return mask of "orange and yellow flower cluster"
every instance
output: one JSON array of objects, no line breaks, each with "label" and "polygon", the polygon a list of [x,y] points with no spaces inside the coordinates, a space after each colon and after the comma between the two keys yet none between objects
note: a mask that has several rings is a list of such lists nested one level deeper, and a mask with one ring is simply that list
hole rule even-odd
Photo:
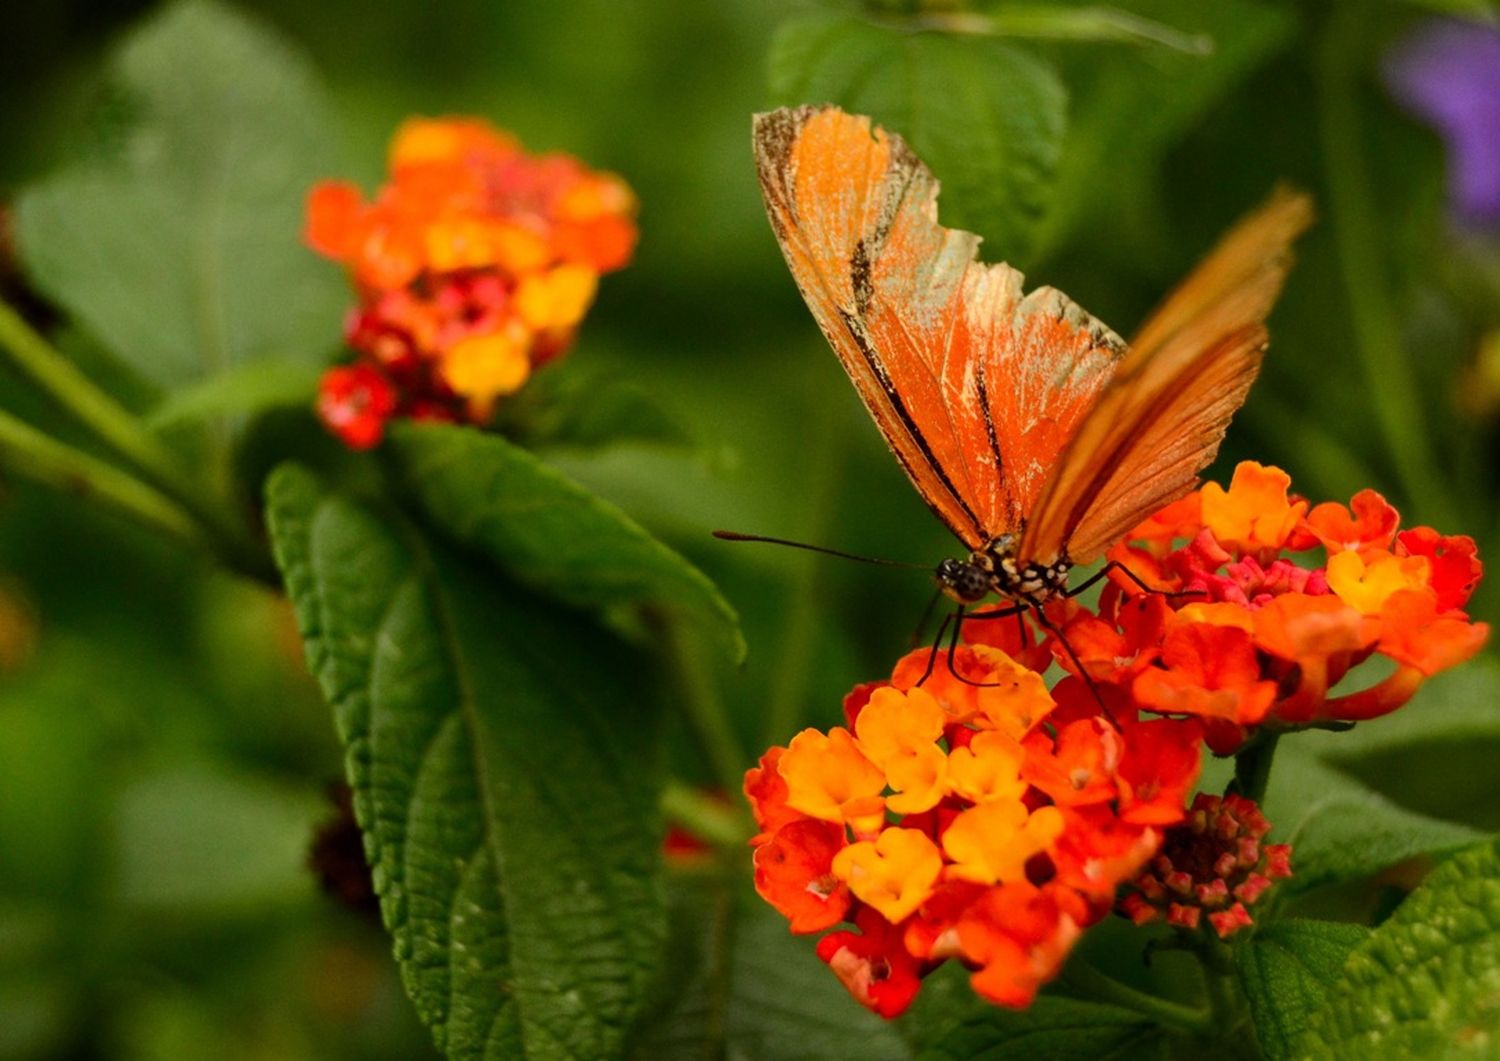
[{"label": "orange and yellow flower cluster", "polygon": [[[968,619],[952,654],[919,650],[898,661],[890,680],[857,687],[845,701],[846,727],[804,731],[747,773],[745,788],[761,832],[753,841],[756,888],[801,934],[852,924],[821,939],[816,950],[860,1002],[889,1018],[909,1006],[925,974],[950,957],[970,967],[975,991],[1000,1005],[1023,1007],[1059,969],[1082,930],[1116,908],[1117,890],[1130,885],[1119,911],[1141,922],[1161,916],[1182,929],[1226,935],[1250,923],[1249,907],[1290,867],[1288,847],[1262,844],[1270,827],[1251,799],[1194,795],[1203,745],[1229,755],[1261,726],[1275,730],[1374,718],[1404,704],[1425,678],[1476,653],[1489,633],[1461,610],[1482,574],[1473,541],[1420,527],[1402,530],[1396,510],[1370,490],[1343,504],[1310,505],[1289,495],[1289,478],[1276,468],[1240,464],[1228,489],[1212,484],[1157,513],[1110,555],[1153,590],[1115,569],[1093,609],[1061,597],[1045,604],[1047,637],[1038,641],[1026,616]],[[1337,688],[1350,672],[1379,655],[1391,673],[1353,693]],[[1050,689],[1044,676],[1055,663],[1064,674]]]},{"label": "orange and yellow flower cluster", "polygon": [[360,300],[347,321],[345,340],[361,357],[354,364],[329,371],[318,404],[324,421],[354,449],[374,446],[391,416],[484,422],[499,399],[520,389],[534,369],[564,352],[595,295],[598,277],[629,262],[636,240],[634,195],[619,177],[590,170],[568,155],[529,156],[511,136],[475,119],[412,120],[400,126],[390,149],[390,179],[368,203],[355,185],[341,181],[322,182],[310,194],[306,238],[315,250],[348,266]]},{"label": "orange and yellow flower cluster", "polygon": [[860,932],[832,932],[817,949],[859,1001],[888,1018],[902,1012],[915,996],[922,976],[948,957],[972,966],[975,991],[999,1004],[1022,1008],[1058,970],[1080,932],[1112,910],[1117,886],[1133,878],[1160,846],[1164,828],[1183,819],[1185,799],[1198,775],[1200,734],[1195,720],[1114,721],[1092,703],[1059,704],[1048,691],[1040,674],[995,646],[972,644],[956,651],[953,670],[939,669],[920,685],[927,652],[916,651],[899,662],[890,681],[858,687],[844,703],[848,727],[803,731],[785,748],[773,748],[747,776],[746,789],[761,829],[754,855],[756,889],[802,933],[817,932],[849,919]]},{"label": "orange and yellow flower cluster", "polygon": [[[1330,502],[1313,506],[1289,494],[1290,478],[1278,468],[1240,463],[1227,490],[1213,482],[1158,513],[1110,555],[1160,593],[1145,593],[1119,573],[1095,612],[1077,607],[1062,621],[1063,635],[1093,685],[1109,699],[1143,711],[1199,717],[1215,753],[1230,754],[1255,727],[1289,728],[1333,721],[1362,721],[1384,715],[1406,703],[1427,677],[1473,657],[1489,635],[1486,624],[1471,622],[1463,609],[1483,573],[1472,538],[1441,535],[1427,526],[1401,530],[1398,512],[1375,491],[1363,490],[1347,505]],[[1391,672],[1374,684],[1348,693],[1336,689],[1351,671],[1378,655]],[[1054,641],[1056,660],[1076,675],[1079,667]]]}]

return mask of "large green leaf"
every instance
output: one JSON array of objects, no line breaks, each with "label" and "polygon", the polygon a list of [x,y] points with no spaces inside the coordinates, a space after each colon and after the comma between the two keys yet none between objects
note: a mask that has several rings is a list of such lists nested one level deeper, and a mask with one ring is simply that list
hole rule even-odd
[{"label": "large green leaf", "polygon": [[187,914],[206,917],[251,916],[263,924],[270,909],[306,900],[314,885],[305,865],[310,822],[316,819],[319,805],[315,794],[268,777],[231,770],[214,761],[151,771],[125,785],[114,809],[111,878],[117,899],[136,916],[155,914],[179,923]]},{"label": "large green leaf", "polygon": [[489,572],[467,566],[404,525],[323,488],[309,473],[290,465],[275,472],[268,485],[268,507],[275,548],[307,647],[309,662],[334,710],[383,911],[410,994],[441,1047],[454,1057],[602,1057],[618,1053],[659,957],[663,914],[654,875],[661,834],[656,802],[655,713],[640,686],[644,664],[608,637]]},{"label": "large green leaf", "polygon": [[735,612],[705,575],[610,504],[588,492],[524,450],[500,438],[467,428],[438,424],[408,424],[393,430],[389,449],[401,479],[431,521],[461,544],[478,550],[513,577],[572,606],[598,611],[645,606],[666,611],[702,630],[736,660],[744,657],[745,648]]},{"label": "large green leaf", "polygon": [[1329,989],[1338,982],[1342,968],[1350,952],[1368,938],[1371,930],[1361,925],[1290,918],[1260,927],[1248,944],[1236,949],[1236,968],[1250,1005],[1262,1051],[1269,1061],[1286,1061],[1296,1056],[1293,1045],[1307,1025],[1311,1014],[1320,1008]]},{"label": "large green leaf", "polygon": [[1500,665],[1492,656],[1483,656],[1427,682],[1410,704],[1388,717],[1362,723],[1349,733],[1308,733],[1296,737],[1298,750],[1308,750],[1407,809],[1489,830],[1500,828],[1500,778],[1492,766],[1500,752]]},{"label": "large green leaf", "polygon": [[1447,862],[1350,956],[1328,996],[1326,1005],[1312,1016],[1308,1029],[1292,1050],[1295,1056],[1309,1058],[1384,1058],[1493,1057],[1500,1049],[1500,852],[1493,842],[1476,847]]},{"label": "large green leaf", "polygon": [[944,968],[927,979],[912,1011],[901,1022],[913,1046],[915,1056],[923,1061],[968,1061],[973,1058],[1006,1061],[1023,1058],[1045,1058],[1049,1061],[1120,1061],[1161,1057],[1168,1038],[1160,1027],[1138,1013],[1102,1003],[1048,995],[1039,996],[1028,1010],[1017,1012],[1000,1008],[978,999],[968,984],[968,972],[960,967]]},{"label": "large green leaf", "polygon": [[1036,228],[1051,199],[1053,176],[1065,124],[1065,89],[1050,65],[1011,45],[983,37],[917,32],[846,16],[812,14],[783,24],[772,46],[769,69],[772,93],[783,104],[835,102],[851,112],[869,115],[888,128],[902,134],[943,183],[942,221],[977,232],[992,240],[993,257],[1024,263]]},{"label": "large green leaf", "polygon": [[1407,858],[1450,851],[1470,844],[1483,835],[1468,826],[1411,811],[1371,789],[1357,779],[1301,749],[1290,738],[1282,742],[1273,767],[1264,808],[1274,828],[1272,839],[1291,844],[1294,876],[1287,886],[1300,889],[1323,883],[1368,876]]},{"label": "large green leaf", "polygon": [[315,360],[337,340],[342,283],[336,271],[300,245],[303,199],[313,181],[328,174],[332,122],[307,61],[260,26],[212,0],[190,0],[168,9],[125,39],[112,57],[109,108],[82,158],[24,193],[17,206],[17,232],[23,263],[40,289],[149,380],[172,387],[269,353]]},{"label": "large green leaf", "polygon": [[676,448],[690,445],[691,434],[645,387],[629,381],[571,367],[568,372],[541,372],[520,392],[502,404],[495,429],[529,449],[593,451],[622,443]]},{"label": "large green leaf", "polygon": [[1222,0],[1208,5],[1196,0],[1131,0],[1118,6],[1134,15],[1168,25],[1183,34],[1213,41],[1208,54],[1122,48],[1089,48],[1065,53],[1061,64],[1074,104],[1057,168],[1057,208],[1048,215],[1041,239],[1049,252],[1087,225],[1119,226],[1155,204],[1150,188],[1163,152],[1201,120],[1221,98],[1264,61],[1293,39],[1294,20],[1287,12],[1255,0]]}]

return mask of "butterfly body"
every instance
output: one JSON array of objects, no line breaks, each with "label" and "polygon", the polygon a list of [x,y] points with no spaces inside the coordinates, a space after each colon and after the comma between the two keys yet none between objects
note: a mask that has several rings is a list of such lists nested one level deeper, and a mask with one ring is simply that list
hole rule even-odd
[{"label": "butterfly body", "polygon": [[1066,592],[1068,574],[1073,565],[1062,558],[1047,564],[1020,561],[1016,554],[1017,536],[1006,533],[992,540],[982,549],[972,551],[966,561],[948,557],[937,566],[935,577],[940,590],[959,604],[974,604],[992,594],[1007,600],[1036,606]]},{"label": "butterfly body", "polygon": [[1144,518],[1197,486],[1197,473],[1213,459],[1233,413],[1243,404],[1266,349],[1265,321],[1290,265],[1290,244],[1311,220],[1307,197],[1282,190],[1231,230],[1128,343],[1062,293],[1048,286],[1024,292],[1022,274],[1008,265],[978,261],[979,237],[937,223],[937,181],[902,138],[832,106],[805,106],[756,116],[754,142],[759,179],[772,228],[803,297],[894,455],[930,509],[969,550],[967,559],[947,559],[934,571],[940,589],[962,606],[992,595],[1033,609],[1066,592],[1069,568],[1099,558]]}]

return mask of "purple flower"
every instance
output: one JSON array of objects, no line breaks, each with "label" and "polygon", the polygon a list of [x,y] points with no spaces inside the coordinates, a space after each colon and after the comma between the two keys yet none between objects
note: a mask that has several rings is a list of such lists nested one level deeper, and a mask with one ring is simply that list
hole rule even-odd
[{"label": "purple flower", "polygon": [[1481,226],[1500,224],[1500,29],[1486,24],[1455,20],[1434,20],[1423,24],[1391,52],[1385,70],[1387,85],[1400,104],[1435,127],[1445,139],[1449,153],[1450,198],[1461,222]]}]

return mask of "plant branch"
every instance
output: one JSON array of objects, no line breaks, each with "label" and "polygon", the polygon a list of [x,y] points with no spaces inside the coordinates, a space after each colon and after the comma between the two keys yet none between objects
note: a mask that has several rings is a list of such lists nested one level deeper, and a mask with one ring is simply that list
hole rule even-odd
[{"label": "plant branch", "polygon": [[1229,946],[1217,938],[1199,935],[1192,942],[1192,949],[1198,957],[1203,971],[1205,991],[1209,1002],[1209,1027],[1213,1029],[1214,1041],[1222,1046],[1229,1057],[1258,1058],[1260,1053],[1253,1045],[1253,1038],[1239,1034],[1239,1029],[1249,1021],[1249,1011],[1238,985]]},{"label": "plant branch", "polygon": [[[651,609],[646,611],[646,619],[655,630],[664,648],[664,656],[676,680],[679,703],[709,762],[717,784],[732,798],[738,797],[749,761],[702,653],[680,620]],[[747,819],[741,814],[739,819],[747,824],[741,829],[741,836],[749,836]]]},{"label": "plant branch", "polygon": [[66,411],[196,519],[208,533],[218,554],[233,568],[249,576],[271,584],[279,584],[267,549],[253,537],[245,523],[228,511],[220,499],[209,494],[185,472],[173,455],[138,419],[79,371],[74,364],[36,331],[10,306],[0,301],[0,346],[16,366]]},{"label": "plant branch", "polygon": [[1273,759],[1280,735],[1264,729],[1235,755],[1235,775],[1230,787],[1236,793],[1259,804],[1264,801]]},{"label": "plant branch", "polygon": [[729,805],[677,780],[671,780],[664,786],[660,799],[661,809],[667,820],[686,829],[696,837],[721,848],[739,850],[743,848],[750,836],[745,827],[744,815],[738,813]]},{"label": "plant branch", "polygon": [[94,501],[152,530],[164,532],[194,546],[207,544],[201,525],[174,501],[125,472],[90,455],[58,441],[9,414],[0,411],[0,465],[16,474],[73,495]]}]

